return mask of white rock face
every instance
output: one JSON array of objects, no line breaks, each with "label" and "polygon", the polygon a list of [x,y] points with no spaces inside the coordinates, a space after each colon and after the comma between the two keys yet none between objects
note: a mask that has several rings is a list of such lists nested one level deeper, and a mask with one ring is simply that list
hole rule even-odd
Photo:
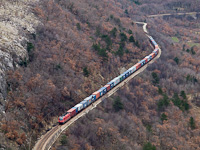
[{"label": "white rock face", "polygon": [[15,63],[13,57],[14,56],[15,56],[15,60],[19,61],[20,60],[26,58],[24,57],[28,58],[28,55],[26,49],[26,45],[27,41],[29,41],[27,38],[27,34],[35,33],[35,28],[40,24],[39,20],[35,17],[31,10],[32,4],[36,4],[39,0],[0,0],[0,101],[5,98],[6,94],[6,86],[5,88],[6,83],[5,79],[6,75],[6,71],[10,69],[14,69],[13,64]]}]

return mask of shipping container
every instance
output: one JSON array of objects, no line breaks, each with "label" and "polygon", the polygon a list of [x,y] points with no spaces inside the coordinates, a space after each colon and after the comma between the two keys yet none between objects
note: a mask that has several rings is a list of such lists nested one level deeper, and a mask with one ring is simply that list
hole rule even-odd
[{"label": "shipping container", "polygon": [[92,97],[92,101],[95,101],[96,99],[96,95],[91,95]]},{"label": "shipping container", "polygon": [[66,112],[70,113],[71,118],[72,117],[76,115],[76,109],[72,108]]},{"label": "shipping container", "polygon": [[95,95],[97,100],[100,96],[100,92],[97,91],[95,92],[91,95]]},{"label": "shipping container", "polygon": [[152,55],[149,55],[150,60],[152,60]]},{"label": "shipping container", "polygon": [[71,107],[76,110],[76,113],[78,113],[78,108],[76,107]]},{"label": "shipping container", "polygon": [[88,102],[83,100],[83,101],[78,104],[82,104],[83,106],[83,108],[85,108],[89,105],[87,104]]},{"label": "shipping container", "polygon": [[136,68],[137,71],[141,66],[141,64],[140,63],[136,63],[138,64],[134,65]]},{"label": "shipping container", "polygon": [[120,76],[113,79],[114,83],[114,87],[115,86],[120,82],[120,77]]},{"label": "shipping container", "polygon": [[103,88],[99,89],[103,91],[103,95],[107,93],[107,88],[105,87],[101,87]]},{"label": "shipping container", "polygon": [[118,77],[120,78],[120,82],[124,80],[122,79],[124,79],[122,74]]},{"label": "shipping container", "polygon": [[131,73],[135,72],[136,68],[136,66],[132,66],[131,69],[130,67]]},{"label": "shipping container", "polygon": [[82,110],[83,108],[83,104],[80,104],[80,103],[74,106],[74,107],[78,108],[78,112]]},{"label": "shipping container", "polygon": [[112,89],[114,86],[114,81],[113,80],[109,82],[108,81],[107,85],[110,85],[110,89]]},{"label": "shipping container", "polygon": [[142,67],[145,63],[145,60],[141,60],[139,63],[141,64]]},{"label": "shipping container", "polygon": [[129,70],[128,70],[124,72],[125,76],[126,79],[129,75]]},{"label": "shipping container", "polygon": [[91,95],[83,100],[87,101],[87,105],[90,105],[92,102],[92,95]]},{"label": "shipping container", "polygon": [[107,91],[107,92],[111,89],[110,86],[111,85],[106,84],[108,85],[103,86],[106,87]]},{"label": "shipping container", "polygon": [[146,65],[147,61],[148,63],[148,58],[145,57],[144,60]]},{"label": "shipping container", "polygon": [[98,91],[100,94],[100,98],[104,93],[102,89],[101,89],[99,89]]},{"label": "shipping container", "polygon": [[148,62],[151,60],[150,56],[146,56],[145,58],[146,58]]}]

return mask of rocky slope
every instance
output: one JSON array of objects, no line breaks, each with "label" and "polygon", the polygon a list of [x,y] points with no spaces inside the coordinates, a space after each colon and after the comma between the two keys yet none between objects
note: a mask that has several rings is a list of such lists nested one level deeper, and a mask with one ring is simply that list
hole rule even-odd
[{"label": "rocky slope", "polygon": [[11,69],[11,70],[18,66],[18,63],[24,59],[28,57],[26,47],[27,41],[29,41],[27,34],[34,34],[35,32],[35,27],[40,23],[39,21],[31,11],[30,9],[31,9],[30,5],[33,5],[38,0],[25,0],[21,1],[21,0],[10,1],[6,0],[2,0],[0,3],[0,99],[2,103],[4,98],[5,100],[6,92],[6,85],[5,87],[6,82],[5,81],[6,71]]}]

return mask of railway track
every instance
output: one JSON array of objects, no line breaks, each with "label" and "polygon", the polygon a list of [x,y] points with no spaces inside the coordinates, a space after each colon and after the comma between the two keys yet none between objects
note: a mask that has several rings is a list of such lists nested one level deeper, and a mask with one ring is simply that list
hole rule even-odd
[{"label": "railway track", "polygon": [[[159,47],[159,52],[157,56],[152,60],[146,64],[123,81],[103,96],[86,108],[79,113],[67,122],[66,123],[62,125],[58,125],[54,127],[44,135],[40,138],[33,149],[34,150],[49,150],[54,143],[62,132],[77,120],[81,117],[88,113],[89,111],[93,109],[104,100],[109,97],[117,91],[127,83],[134,77],[145,70],[148,66],[148,65],[153,63],[160,57],[161,53],[161,49]],[[146,35],[149,36],[147,33],[148,33],[147,28],[146,30],[147,23],[140,22],[136,22],[134,23],[143,24],[143,29]]]}]

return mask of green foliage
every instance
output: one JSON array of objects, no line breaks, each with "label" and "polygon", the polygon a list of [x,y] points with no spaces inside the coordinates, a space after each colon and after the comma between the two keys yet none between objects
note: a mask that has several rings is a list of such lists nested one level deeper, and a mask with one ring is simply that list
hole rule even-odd
[{"label": "green foliage", "polygon": [[180,42],[178,41],[180,40],[176,37],[172,37],[172,40],[176,43]]},{"label": "green foliage", "polygon": [[84,67],[83,69],[83,73],[85,77],[88,77],[89,76],[89,72],[87,68],[88,67]]},{"label": "green foliage", "polygon": [[64,145],[68,144],[67,136],[66,135],[62,135],[60,142],[63,146]]},{"label": "green foliage", "polygon": [[110,19],[113,19],[115,17],[112,15],[110,15]]},{"label": "green foliage", "polygon": [[156,147],[149,142],[147,144],[146,142],[143,146],[143,150],[156,150]]},{"label": "green foliage", "polygon": [[31,34],[34,40],[36,40],[36,35],[37,34],[33,33]]},{"label": "green foliage", "polygon": [[195,121],[193,117],[190,117],[189,123],[192,130],[196,128]]},{"label": "green foliage", "polygon": [[158,108],[158,110],[164,109],[163,108],[168,106],[169,104],[169,99],[167,95],[165,94],[164,94],[162,99],[159,100],[157,104]]},{"label": "green foliage", "polygon": [[178,65],[179,63],[179,58],[177,57],[175,57],[174,60]]},{"label": "green foliage", "polygon": [[138,41],[135,41],[135,45],[139,48],[140,48],[140,45]]},{"label": "green foliage", "polygon": [[125,33],[121,32],[120,34],[121,42],[123,42],[127,41],[127,37]]},{"label": "green foliage", "polygon": [[106,42],[107,45],[106,49],[110,50],[112,46],[112,42],[111,38],[107,35],[102,35],[102,39]]},{"label": "green foliage", "polygon": [[129,29],[128,32],[130,34],[134,33],[132,31],[132,30]]},{"label": "green foliage", "polygon": [[123,102],[122,104],[121,100],[119,96],[117,97],[116,97],[115,101],[114,99],[113,107],[116,112],[117,112],[123,109],[124,107]]},{"label": "green foliage", "polygon": [[197,78],[194,76],[192,76],[188,74],[186,77],[186,81],[189,81],[194,83],[194,84],[198,82]]},{"label": "green foliage", "polygon": [[125,13],[126,14],[128,14],[128,10],[126,8]]},{"label": "green foliage", "polygon": [[115,54],[121,57],[124,55],[124,50],[122,46],[121,45]]},{"label": "green foliage", "polygon": [[185,93],[185,91],[181,91],[181,92],[180,96],[184,99],[187,99],[187,97]]},{"label": "green foliage", "polygon": [[192,47],[191,50],[191,54],[194,55],[197,53],[194,51],[194,47]]},{"label": "green foliage", "polygon": [[31,42],[27,42],[27,49],[28,53],[32,51],[31,50],[35,49],[34,48],[34,46]]},{"label": "green foliage", "polygon": [[158,89],[158,93],[162,95],[163,93],[162,88],[160,86]]},{"label": "green foliage", "polygon": [[76,25],[78,30],[82,30],[81,29],[80,23],[77,23]]},{"label": "green foliage", "polygon": [[107,60],[108,56],[106,50],[106,49],[100,47],[100,44],[93,44],[93,46],[92,46],[95,51],[97,51],[98,55],[102,57],[103,57],[104,60]]},{"label": "green foliage", "polygon": [[148,124],[145,126],[147,131],[150,132],[152,132],[152,126],[149,124]]},{"label": "green foliage", "polygon": [[18,64],[23,67],[23,66],[26,67],[27,67],[28,63],[27,59],[25,58],[24,60],[20,60],[22,61]]},{"label": "green foliage", "polygon": [[135,40],[133,36],[130,36],[129,38],[129,42],[131,42],[135,43]]},{"label": "green foliage", "polygon": [[116,37],[117,29],[115,26],[110,32],[110,35],[114,37]]},{"label": "green foliage", "polygon": [[152,72],[153,82],[154,85],[159,84],[159,78],[157,74],[158,73]]},{"label": "green foliage", "polygon": [[189,105],[186,100],[181,100],[176,92],[175,94],[174,92],[174,95],[172,99],[172,103],[173,102],[175,106],[179,107],[179,109],[183,110],[181,111],[189,110]]},{"label": "green foliage", "polygon": [[162,123],[164,120],[168,120],[167,117],[168,116],[164,113],[162,113],[161,115],[161,119]]},{"label": "green foliage", "polygon": [[62,69],[61,64],[57,64],[55,67],[56,70],[61,70]]}]

